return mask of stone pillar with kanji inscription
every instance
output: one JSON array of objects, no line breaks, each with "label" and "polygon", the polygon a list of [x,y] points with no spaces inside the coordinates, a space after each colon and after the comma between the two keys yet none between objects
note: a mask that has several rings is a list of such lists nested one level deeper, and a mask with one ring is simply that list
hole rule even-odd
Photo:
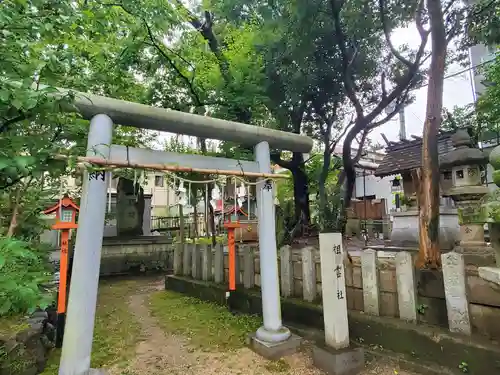
[{"label": "stone pillar with kanji inscription", "polygon": [[314,365],[328,374],[358,374],[364,367],[364,352],[362,348],[355,348],[350,346],[345,277],[344,250],[342,244],[342,233],[320,233],[319,237],[323,311],[325,339],[325,345],[314,346],[312,354]]}]

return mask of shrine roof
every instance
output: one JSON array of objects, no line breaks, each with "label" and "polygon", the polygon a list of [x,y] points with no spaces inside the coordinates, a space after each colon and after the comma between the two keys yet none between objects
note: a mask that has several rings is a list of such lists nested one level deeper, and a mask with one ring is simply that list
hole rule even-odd
[{"label": "shrine roof", "polygon": [[[414,137],[414,139],[397,142],[391,142],[386,149],[386,155],[379,165],[375,172],[375,176],[382,177],[399,174],[405,172],[421,167],[422,153],[422,138],[418,137]],[[438,135],[438,153],[440,157],[454,149],[453,148],[451,137],[455,132],[443,132]]]}]

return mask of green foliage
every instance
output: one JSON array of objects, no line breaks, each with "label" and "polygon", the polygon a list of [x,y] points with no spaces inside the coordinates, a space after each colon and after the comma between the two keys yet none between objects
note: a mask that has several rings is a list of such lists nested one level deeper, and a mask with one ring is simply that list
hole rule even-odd
[{"label": "green foliage", "polygon": [[441,125],[441,130],[446,131],[455,131],[459,129],[467,129],[474,144],[476,144],[481,140],[487,140],[491,139],[492,135],[487,126],[486,123],[480,120],[474,104],[471,103],[462,107],[456,106],[450,111],[445,109]]},{"label": "green foliage", "polygon": [[484,69],[484,80],[487,84],[485,91],[479,98],[477,104],[478,118],[480,122],[486,124],[489,130],[497,134],[500,128],[500,53],[497,53],[496,57],[493,63],[488,64]]},{"label": "green foliage", "polygon": [[53,297],[51,293],[43,290],[42,284],[47,283],[51,277],[48,267],[47,255],[43,250],[34,248],[26,242],[0,236],[0,316],[31,311],[39,306],[43,308],[52,301]]},{"label": "green foliage", "polygon": [[500,44],[500,2],[497,0],[479,0],[474,3],[469,13],[468,22],[468,33],[472,43],[476,44],[479,43],[489,45],[496,45]]}]

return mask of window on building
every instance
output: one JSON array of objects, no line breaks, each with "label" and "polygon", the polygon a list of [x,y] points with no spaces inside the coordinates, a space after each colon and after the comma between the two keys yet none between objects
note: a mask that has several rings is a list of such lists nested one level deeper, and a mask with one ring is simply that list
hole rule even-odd
[{"label": "window on building", "polygon": [[155,187],[164,187],[164,176],[160,175],[156,175],[158,176],[155,176]]},{"label": "window on building", "polygon": [[452,172],[450,171],[445,171],[444,170],[443,175],[444,180],[452,180]]}]

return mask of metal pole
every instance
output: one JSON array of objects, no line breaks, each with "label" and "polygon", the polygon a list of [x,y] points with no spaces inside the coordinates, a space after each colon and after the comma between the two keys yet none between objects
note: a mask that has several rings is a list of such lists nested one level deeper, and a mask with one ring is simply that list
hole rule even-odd
[{"label": "metal pole", "polygon": [[[74,260],[74,265],[72,274],[66,324],[59,371],[59,375],[86,375],[90,369],[90,361],[93,336],[102,243],[103,236],[106,205],[106,194],[107,186],[105,172],[84,172],[82,197],[75,245]],[[113,121],[106,115],[99,114],[92,118],[89,131],[87,156],[97,156],[109,159],[112,138]]]},{"label": "metal pole", "polygon": [[405,115],[404,110],[405,110],[404,106],[402,106],[399,111],[399,117],[400,129],[399,138],[401,141],[406,140],[406,134],[405,119]]},{"label": "metal pole", "polygon": [[[273,187],[272,182],[268,183],[263,181],[256,186],[257,193],[258,225],[261,277],[261,286],[263,321],[263,326],[258,329],[256,333],[256,338],[264,342],[275,343],[285,341],[290,337],[290,331],[286,328],[282,326],[280,296],[275,227],[275,208],[273,200]],[[271,173],[270,154],[270,148],[268,142],[261,142],[255,146],[255,157],[261,172]]]}]

